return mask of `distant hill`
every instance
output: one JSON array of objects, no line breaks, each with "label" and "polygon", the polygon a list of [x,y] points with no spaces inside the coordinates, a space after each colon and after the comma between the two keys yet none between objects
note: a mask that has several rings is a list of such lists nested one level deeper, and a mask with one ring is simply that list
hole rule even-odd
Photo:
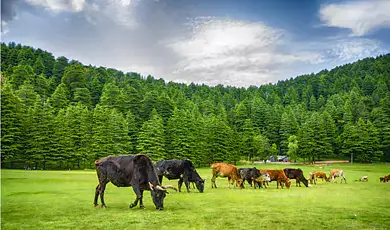
[{"label": "distant hill", "polygon": [[56,58],[49,52],[15,43],[1,44],[1,158],[3,167],[23,167],[27,165],[39,168],[73,168],[89,167],[94,159],[105,155],[144,152],[154,160],[173,158],[188,158],[198,165],[206,165],[216,161],[237,162],[241,159],[258,160],[267,159],[272,155],[288,155],[290,159],[301,161],[325,158],[349,157],[353,152],[354,162],[390,161],[390,54],[362,60],[314,74],[300,76],[273,84],[243,88],[174,83],[155,78],[151,76],[143,77],[134,72],[126,73],[110,68],[86,66],[79,62],[62,57]]}]

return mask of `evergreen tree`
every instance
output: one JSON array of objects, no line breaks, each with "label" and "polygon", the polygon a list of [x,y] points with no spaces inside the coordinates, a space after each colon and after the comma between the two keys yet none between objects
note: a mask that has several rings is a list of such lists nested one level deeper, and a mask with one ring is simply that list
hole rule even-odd
[{"label": "evergreen tree", "polygon": [[40,75],[40,74],[44,73],[45,66],[44,65],[41,57],[39,56],[38,56],[33,65],[33,68],[36,75]]},{"label": "evergreen tree", "polygon": [[293,135],[291,135],[288,139],[288,149],[287,154],[291,160],[295,161],[297,159],[298,155],[298,140],[297,136]]},{"label": "evergreen tree", "polygon": [[15,95],[12,89],[12,85],[6,81],[1,88],[1,163],[6,159],[14,159],[19,158],[23,150],[21,141],[22,131],[23,105],[19,98]]},{"label": "evergreen tree", "polygon": [[56,89],[54,93],[52,94],[51,98],[48,99],[48,101],[51,107],[53,107],[57,112],[59,109],[66,108],[69,103],[68,97],[69,99],[70,95],[65,85],[66,84],[61,83]]},{"label": "evergreen tree", "polygon": [[135,145],[136,147],[137,145],[138,133],[139,131],[137,125],[136,119],[131,110],[129,110],[126,115],[126,120],[128,132],[128,135],[130,140],[129,151],[134,154],[136,153]]},{"label": "evergreen tree", "polygon": [[59,85],[63,76],[65,69],[68,65],[68,59],[62,56],[57,58],[54,64],[53,71],[53,78],[55,79],[56,85]]},{"label": "evergreen tree", "polygon": [[139,135],[138,141],[137,150],[141,153],[147,154],[152,160],[156,161],[164,159],[166,155],[165,148],[163,121],[161,117],[154,108],[151,113],[150,120],[146,121],[142,126]]}]

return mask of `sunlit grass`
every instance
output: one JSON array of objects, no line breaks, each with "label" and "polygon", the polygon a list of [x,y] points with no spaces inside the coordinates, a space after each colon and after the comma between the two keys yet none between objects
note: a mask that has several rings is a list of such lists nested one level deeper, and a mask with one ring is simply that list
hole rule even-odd
[{"label": "sunlit grass", "polygon": [[[258,229],[262,228],[279,229],[390,229],[390,183],[380,183],[378,178],[390,172],[390,167],[385,165],[356,165],[344,164],[328,166],[323,169],[313,166],[257,165],[258,168],[271,168],[300,167],[306,176],[313,170],[329,172],[331,168],[344,169],[348,184],[333,184],[320,181],[311,187],[295,187],[295,179],[290,189],[276,189],[276,183],[272,182],[268,189],[254,189],[246,185],[246,189],[227,188],[227,178],[217,178],[218,189],[211,189],[211,170],[207,168],[197,169],[203,178],[207,177],[205,192],[202,194],[193,189],[191,193],[170,191],[166,198],[163,211],[156,211],[148,191],[144,195],[145,209],[128,208],[129,203],[134,201],[135,196],[131,188],[117,188],[111,184],[107,186],[105,198],[108,209],[93,208],[94,190],[97,184],[97,177],[95,171],[38,171],[2,170],[2,191],[1,229]],[[369,182],[354,182],[365,174],[369,177]],[[169,181],[165,178],[163,184],[177,185],[177,180]]]}]

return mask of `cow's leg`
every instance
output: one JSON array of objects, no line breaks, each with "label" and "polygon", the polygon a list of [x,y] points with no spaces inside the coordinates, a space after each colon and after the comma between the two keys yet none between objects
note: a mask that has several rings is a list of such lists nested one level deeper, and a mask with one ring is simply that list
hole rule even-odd
[{"label": "cow's leg", "polygon": [[188,194],[190,192],[189,188],[190,184],[189,185],[188,177],[184,176],[184,181]]},{"label": "cow's leg", "polygon": [[181,192],[181,188],[183,183],[183,177],[180,177],[178,182],[178,186],[179,192]]},{"label": "cow's leg", "polygon": [[99,193],[100,189],[100,184],[98,184],[95,190],[94,207],[95,205],[95,207],[98,206],[98,198],[100,191]]},{"label": "cow's leg", "polygon": [[[230,183],[231,177],[229,175],[228,180],[228,187],[230,190],[230,185],[231,181]],[[233,182],[234,184],[234,181]]]},{"label": "cow's leg", "polygon": [[103,183],[100,183],[99,187],[99,191],[101,202],[101,207],[104,208],[102,207],[106,208],[106,206],[104,200],[104,193],[106,186],[107,183],[105,182],[101,182]]},{"label": "cow's leg", "polygon": [[[345,183],[348,183],[346,182],[346,178],[344,176],[340,177],[340,183],[342,183],[342,180],[344,180]],[[342,179],[341,179],[342,178]]]},{"label": "cow's leg", "polygon": [[160,184],[162,185],[163,176],[162,175],[160,176],[161,175],[158,176]]},{"label": "cow's leg", "polygon": [[137,206],[138,202],[138,201],[142,199],[142,195],[141,190],[139,187],[139,185],[134,185],[132,186],[134,191],[136,195],[136,198],[134,202],[129,205],[129,208],[133,208],[133,207]]},{"label": "cow's leg", "polygon": [[213,177],[211,179],[212,188],[217,188],[215,181],[216,180],[216,176],[213,172]]},{"label": "cow's leg", "polygon": [[143,194],[144,190],[140,190],[141,196],[140,201],[139,199],[140,203],[140,208],[143,208],[141,209],[145,208],[143,204]]},{"label": "cow's leg", "polygon": [[252,178],[249,178],[248,180],[248,184],[249,183],[251,187],[253,187],[252,184]]}]

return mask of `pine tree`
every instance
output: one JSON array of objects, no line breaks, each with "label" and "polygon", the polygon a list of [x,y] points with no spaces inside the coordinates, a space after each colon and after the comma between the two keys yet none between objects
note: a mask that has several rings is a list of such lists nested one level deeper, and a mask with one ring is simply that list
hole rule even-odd
[{"label": "pine tree", "polygon": [[121,111],[121,112],[125,109],[124,102],[124,96],[120,89],[115,83],[111,82],[105,84],[103,89],[102,96],[101,96],[99,104],[105,107],[113,109],[115,108],[117,111]]},{"label": "pine tree", "polygon": [[165,147],[163,123],[162,119],[155,109],[153,109],[150,116],[150,120],[144,122],[140,131],[138,141],[137,150],[141,153],[147,154],[152,160],[156,161],[164,159],[166,155],[165,151]]},{"label": "pine tree", "polygon": [[44,69],[45,67],[43,63],[42,58],[39,56],[38,56],[35,61],[33,65],[33,68],[36,75],[40,75],[40,74],[44,73]]},{"label": "pine tree", "polygon": [[252,122],[250,119],[246,119],[244,124],[243,126],[243,130],[241,134],[242,137],[241,142],[242,143],[241,148],[241,152],[243,156],[247,156],[245,157],[249,160],[253,159],[252,158],[255,154],[254,143],[254,139],[255,133]]},{"label": "pine tree", "polygon": [[61,109],[66,108],[69,103],[69,100],[70,94],[67,89],[65,85],[66,84],[61,83],[56,89],[54,93],[52,95],[48,100],[49,104],[57,111]]},{"label": "pine tree", "polygon": [[20,142],[22,134],[22,129],[23,105],[19,98],[13,93],[12,86],[9,82],[5,82],[1,89],[1,161],[3,162],[4,160],[11,159],[20,158],[22,153],[23,149],[22,143]]},{"label": "pine tree", "polygon": [[12,68],[13,70],[12,74],[10,76],[10,82],[13,87],[13,89],[18,89],[20,85],[22,85],[23,84],[25,80],[30,80],[34,79],[35,75],[32,68],[30,66],[26,65],[19,65]]},{"label": "pine tree", "polygon": [[132,147],[128,134],[129,128],[128,130],[128,125],[125,118],[122,115],[122,114],[115,109],[111,110],[111,111],[108,129],[110,130],[110,134],[112,135],[113,147],[112,151],[115,155],[128,153],[131,151]]},{"label": "pine tree", "polygon": [[63,76],[65,69],[68,65],[68,59],[62,56],[57,58],[54,64],[53,71],[53,78],[55,79],[56,85],[59,85]]},{"label": "pine tree", "polygon": [[46,163],[51,160],[52,154],[51,150],[53,147],[53,140],[51,139],[54,131],[53,126],[54,116],[53,118],[52,109],[47,104],[43,102],[39,96],[38,96],[34,105],[34,106],[29,109],[28,115],[31,119],[31,123],[34,124],[29,128],[31,129],[28,137],[29,150],[28,148],[27,153],[32,157],[31,159],[35,164],[37,168],[40,163],[43,169],[47,168],[46,167]]},{"label": "pine tree", "polygon": [[271,155],[270,146],[271,148],[268,138],[260,134],[259,134],[254,137],[254,142],[255,156],[260,159],[266,161]]},{"label": "pine tree", "polygon": [[92,103],[91,94],[88,88],[77,88],[74,93],[74,102],[79,102],[88,108],[90,108],[92,107]]},{"label": "pine tree", "polygon": [[126,115],[126,120],[128,132],[128,134],[130,141],[131,145],[129,145],[130,147],[129,151],[134,154],[136,153],[135,145],[136,147],[137,145],[138,133],[139,131],[137,126],[136,119],[131,110],[129,110]]},{"label": "pine tree", "polygon": [[62,82],[67,88],[71,95],[72,102],[74,98],[74,94],[77,88],[85,88],[87,83],[87,80],[85,74],[84,67],[79,64],[72,64],[74,65],[70,65],[65,68],[63,76],[61,80]]},{"label": "pine tree", "polygon": [[287,154],[291,160],[295,161],[298,157],[298,148],[299,150],[298,143],[299,143],[298,140],[297,136],[293,135],[291,135],[288,139],[288,149]]},{"label": "pine tree", "polygon": [[285,112],[282,114],[280,126],[280,132],[279,130],[280,135],[281,143],[280,141],[281,155],[285,154],[288,150],[288,142],[289,144],[288,138],[292,135],[297,135],[299,127],[294,114],[291,108],[292,107],[287,107]]}]

